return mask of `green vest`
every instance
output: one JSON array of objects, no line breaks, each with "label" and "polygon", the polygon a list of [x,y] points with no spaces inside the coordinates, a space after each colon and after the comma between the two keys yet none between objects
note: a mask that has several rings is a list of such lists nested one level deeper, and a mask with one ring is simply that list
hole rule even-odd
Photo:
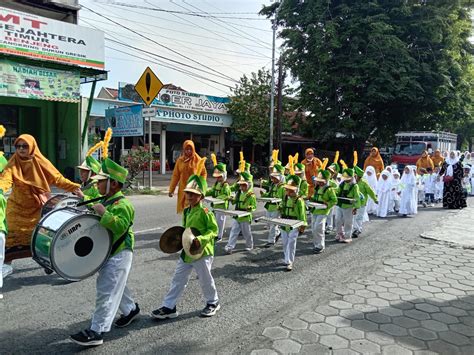
[{"label": "green vest", "polygon": [[[261,194],[262,197],[271,198],[278,198],[283,199],[285,195],[284,183],[274,184],[275,183],[270,183],[269,187],[269,191]],[[267,202],[264,207],[267,211],[272,212],[277,211],[278,209],[279,204],[277,203],[273,203]]]},{"label": "green vest", "polygon": [[0,232],[4,232],[5,234],[7,233],[6,216],[6,208],[7,202],[3,194],[2,190],[0,190]]},{"label": "green vest", "polygon": [[[281,218],[297,220],[303,221],[305,226],[307,225],[306,214],[306,207],[304,201],[301,197],[295,197],[285,196],[282,201],[280,208],[281,214]],[[290,227],[282,227],[286,232],[290,231]]]},{"label": "green vest", "polygon": [[[248,190],[245,194],[240,189],[236,195],[235,199],[232,204],[235,204],[235,210],[252,212],[256,210],[256,199],[255,195],[252,190]],[[248,216],[237,218],[237,222],[252,222],[252,213]]]},{"label": "green vest", "polygon": [[337,196],[334,190],[330,185],[327,185],[322,187],[316,186],[314,194],[311,199],[312,203],[313,202],[321,203],[327,205],[327,209],[311,209],[312,214],[317,215],[329,215],[332,207],[337,204]]},{"label": "green vest", "polygon": [[206,196],[210,196],[214,198],[220,199],[225,201],[224,203],[218,204],[212,204],[213,209],[214,208],[223,209],[228,209],[228,200],[231,194],[231,189],[228,183],[226,182],[220,183],[222,182],[216,182],[212,188],[207,190],[206,195]]}]

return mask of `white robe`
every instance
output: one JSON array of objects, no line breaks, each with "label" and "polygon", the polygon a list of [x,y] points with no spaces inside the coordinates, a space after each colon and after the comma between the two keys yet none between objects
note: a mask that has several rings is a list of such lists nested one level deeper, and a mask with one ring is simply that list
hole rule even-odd
[{"label": "white robe", "polygon": [[[375,170],[372,166],[368,166],[365,171],[363,178],[365,178],[373,190],[376,191],[377,187],[377,179]],[[377,206],[373,200],[369,197],[368,196],[368,201],[366,206],[366,213],[369,214],[375,214],[377,209]],[[369,176],[367,175],[367,171],[371,171],[373,175]],[[368,215],[366,219],[368,220]]]},{"label": "white robe", "polygon": [[[379,217],[386,217],[388,214],[390,206],[392,182],[390,178],[390,173],[385,169],[381,174],[377,186],[377,192],[378,202],[376,214]],[[386,180],[383,179],[383,176],[387,176]]]},{"label": "white robe", "polygon": [[417,213],[417,209],[418,191],[416,183],[415,171],[413,167],[409,167],[411,173],[407,174],[404,172],[400,182],[401,189],[401,193],[400,208],[399,213],[403,215],[412,215]]}]

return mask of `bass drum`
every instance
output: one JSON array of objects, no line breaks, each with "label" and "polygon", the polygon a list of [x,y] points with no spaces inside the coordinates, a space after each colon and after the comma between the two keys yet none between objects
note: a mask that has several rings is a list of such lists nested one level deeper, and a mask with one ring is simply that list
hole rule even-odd
[{"label": "bass drum", "polygon": [[100,216],[67,207],[66,208],[53,210],[42,218],[33,233],[31,246],[33,258],[39,264],[47,270],[52,270],[65,279],[71,281],[79,281],[92,275],[98,271],[108,259],[111,251],[113,238],[111,232],[99,224]]},{"label": "bass drum", "polygon": [[73,207],[77,209],[85,211],[87,208],[86,206],[82,206],[78,208],[75,206],[80,202],[82,202],[82,199],[78,197],[64,194],[57,194],[48,199],[42,208],[41,213],[41,217],[42,217],[54,210],[66,207]]}]

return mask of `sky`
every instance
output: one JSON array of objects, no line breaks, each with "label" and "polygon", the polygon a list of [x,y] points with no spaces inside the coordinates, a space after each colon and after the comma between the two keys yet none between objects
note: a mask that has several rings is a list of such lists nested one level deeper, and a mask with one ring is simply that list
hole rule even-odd
[{"label": "sky", "polygon": [[[217,96],[228,96],[240,77],[262,68],[271,69],[272,46],[272,37],[271,22],[265,18],[257,15],[263,5],[270,5],[274,0],[85,0],[80,0],[80,4],[84,6],[79,13],[79,25],[99,29],[105,33],[105,64],[108,71],[108,80],[97,83],[96,95],[102,86],[117,88],[120,81],[134,84],[148,65],[164,84],[171,83],[191,92]],[[90,93],[90,85],[82,85],[82,94],[87,97]],[[169,67],[175,67],[182,71],[189,71],[199,76],[196,78]],[[277,39],[276,58],[281,41]],[[193,13],[199,16],[191,16],[183,13]],[[159,55],[167,59],[158,58],[152,54]]]}]

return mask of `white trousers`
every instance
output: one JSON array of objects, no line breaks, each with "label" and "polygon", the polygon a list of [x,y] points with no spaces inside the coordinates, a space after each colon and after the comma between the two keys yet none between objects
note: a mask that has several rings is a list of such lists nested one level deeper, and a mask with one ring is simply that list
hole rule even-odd
[{"label": "white trousers", "polygon": [[99,272],[96,284],[96,307],[92,319],[91,330],[101,333],[110,331],[111,326],[119,308],[122,314],[127,315],[136,307],[130,291],[126,285],[132,263],[133,255],[132,251],[128,250],[124,250],[119,253],[108,260]]},{"label": "white trousers", "polygon": [[281,236],[283,247],[284,255],[284,259],[286,264],[292,263],[294,262],[296,249],[297,239],[299,233],[298,229],[294,229],[288,232],[282,229],[281,232]]},{"label": "white trousers", "polygon": [[357,212],[355,216],[353,216],[354,220],[353,225],[355,231],[362,233],[363,226],[366,209],[366,206],[361,206],[357,211]]},{"label": "white trousers", "polygon": [[336,206],[336,225],[337,235],[340,237],[344,237],[350,239],[352,238],[353,216],[352,211],[354,210],[351,208],[343,208]]},{"label": "white trousers", "polygon": [[5,233],[0,231],[0,290],[3,286],[3,266],[5,258],[5,243],[6,237]]},{"label": "white trousers", "polygon": [[211,269],[214,256],[207,256],[190,263],[185,263],[180,257],[172,280],[170,289],[164,299],[162,306],[172,309],[176,306],[177,302],[187,285],[192,270],[194,269],[198,277],[204,298],[207,304],[218,304],[218,296],[214,280],[211,273]]},{"label": "white trousers", "polygon": [[[279,232],[280,233],[280,227],[274,224],[269,224],[269,232],[267,241],[268,243],[272,243],[274,244],[276,240],[276,236]],[[279,211],[275,211],[271,212],[270,211],[266,211],[265,215],[269,218],[277,218],[280,216]]]},{"label": "white trousers", "polygon": [[313,244],[315,248],[324,249],[325,247],[325,226],[328,215],[318,215],[314,214],[312,215],[311,224],[313,240]]},{"label": "white trousers", "polygon": [[327,227],[330,229],[334,229],[335,225],[335,221],[336,207],[332,207],[328,216],[327,217]]},{"label": "white trousers", "polygon": [[232,225],[230,233],[228,242],[225,248],[231,250],[235,248],[240,231],[245,239],[247,248],[253,248],[253,235],[252,235],[250,222],[239,222],[235,219],[233,219]]},{"label": "white trousers", "polygon": [[223,214],[219,212],[215,212],[215,217],[217,222],[218,228],[218,237],[217,235],[218,240],[221,240],[223,236],[224,230],[225,229],[226,215]]}]

